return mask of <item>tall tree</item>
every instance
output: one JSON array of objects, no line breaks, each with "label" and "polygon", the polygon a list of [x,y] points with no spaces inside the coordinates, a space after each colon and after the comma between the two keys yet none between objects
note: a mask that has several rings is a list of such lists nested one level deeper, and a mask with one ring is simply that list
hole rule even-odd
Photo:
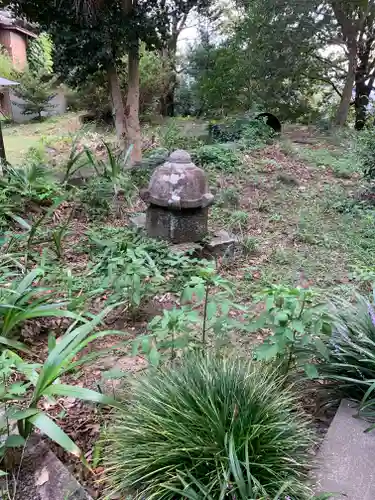
[{"label": "tall tree", "polygon": [[174,116],[175,98],[175,93],[178,83],[178,75],[177,46],[180,35],[187,26],[188,18],[192,19],[194,15],[204,14],[211,17],[218,14],[215,7],[215,2],[208,0],[170,0],[168,3],[168,17],[169,21],[160,51],[160,54],[164,63],[166,73],[168,74],[160,101],[160,113],[164,116]]},{"label": "tall tree", "polygon": [[[139,41],[144,40],[147,47],[154,49],[159,46],[166,22],[165,11],[159,8],[157,0],[114,0],[107,2],[99,0],[86,0],[81,2],[73,0],[36,0],[32,2],[25,0],[12,0],[11,5],[16,12],[37,23],[52,36],[55,49],[54,53],[55,69],[69,82],[77,84],[84,82],[88,75],[92,75],[104,69],[107,73],[110,92],[113,104],[116,128],[118,138],[134,145],[133,152],[133,160],[139,160],[141,156],[141,144],[138,112],[139,100]],[[126,52],[128,56],[128,92],[126,106],[123,101],[117,68]]]}]

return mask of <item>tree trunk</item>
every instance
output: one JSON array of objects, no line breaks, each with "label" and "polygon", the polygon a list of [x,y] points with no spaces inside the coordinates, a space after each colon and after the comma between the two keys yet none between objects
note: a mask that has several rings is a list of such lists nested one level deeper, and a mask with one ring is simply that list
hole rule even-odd
[{"label": "tree trunk", "polygon": [[117,72],[116,68],[113,64],[108,67],[107,71],[108,79],[110,90],[113,109],[115,120],[115,124],[116,132],[118,140],[122,142],[125,138],[127,134],[127,130],[125,114],[125,109],[122,96],[119,78]]},{"label": "tree trunk", "polygon": [[345,84],[340,103],[339,107],[336,114],[335,121],[335,125],[341,127],[345,125],[349,111],[351,102],[356,69],[357,49],[354,43],[350,48],[349,59],[348,63],[349,63],[348,71]]},{"label": "tree trunk", "polygon": [[371,50],[374,42],[374,37],[370,37],[362,43],[358,52],[358,63],[355,76],[355,130],[362,130],[366,124],[367,114],[367,107],[369,103],[370,95],[374,85],[374,76],[369,72]]},{"label": "tree trunk", "polygon": [[1,119],[0,122],[0,177],[2,174],[2,166],[6,164],[6,156],[4,143],[1,125]]},{"label": "tree trunk", "polygon": [[131,158],[133,163],[142,160],[142,153],[141,136],[139,116],[139,97],[140,93],[139,86],[140,77],[139,70],[139,45],[138,43],[130,49],[128,55],[128,89],[126,111],[128,138],[128,143],[133,145]]},{"label": "tree trunk", "polygon": [[160,114],[164,117],[173,117],[175,114],[175,90],[176,86],[174,83],[169,89],[165,95],[160,97]]}]

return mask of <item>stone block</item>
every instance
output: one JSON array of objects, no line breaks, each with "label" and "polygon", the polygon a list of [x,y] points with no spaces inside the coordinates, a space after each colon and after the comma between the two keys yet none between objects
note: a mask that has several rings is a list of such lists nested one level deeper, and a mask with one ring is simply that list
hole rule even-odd
[{"label": "stone block", "polygon": [[49,448],[47,444],[37,436],[33,436],[28,441],[22,461],[17,483],[17,489],[14,496],[10,496],[15,500],[92,500],[92,498],[71,474],[68,470]]},{"label": "stone block", "polygon": [[232,257],[235,255],[236,251],[240,250],[241,246],[239,239],[235,235],[231,234],[224,230],[220,230],[207,242],[205,244],[202,252],[203,256],[208,257]]},{"label": "stone block", "polygon": [[145,229],[146,223],[146,214],[142,213],[142,214],[131,216],[129,220],[129,224],[130,226],[138,231],[142,231]]},{"label": "stone block", "polygon": [[314,474],[314,488],[317,494],[324,493],[338,493],[332,498],[340,500],[375,500],[375,432],[364,433],[370,424],[360,418],[352,418],[356,414],[356,410],[352,403],[347,400],[343,400],[330,426],[317,455],[318,468]]},{"label": "stone block", "polygon": [[208,208],[186,208],[183,210],[172,210],[160,206],[150,205],[147,210],[146,219],[146,229],[147,233],[150,237],[163,239],[175,243],[197,242],[203,240],[207,234],[207,228]]}]

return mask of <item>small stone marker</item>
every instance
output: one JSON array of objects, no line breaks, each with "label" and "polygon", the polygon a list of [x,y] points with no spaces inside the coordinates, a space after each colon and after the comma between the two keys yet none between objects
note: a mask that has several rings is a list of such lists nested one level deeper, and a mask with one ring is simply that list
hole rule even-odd
[{"label": "small stone marker", "polygon": [[149,204],[146,216],[146,232],[150,237],[163,239],[175,243],[197,242],[202,240],[207,235],[208,207],[213,203],[214,197],[209,191],[206,175],[203,170],[192,163],[189,153],[182,150],[177,150],[172,153],[166,162],[155,170],[150,180],[148,189],[141,192],[141,196],[145,202]]},{"label": "small stone marker", "polygon": [[352,417],[356,414],[356,410],[352,403],[347,400],[343,400],[330,426],[317,455],[318,468],[314,475],[315,489],[316,493],[338,493],[331,498],[342,500],[375,500],[375,432],[364,433],[371,424],[361,419]]}]

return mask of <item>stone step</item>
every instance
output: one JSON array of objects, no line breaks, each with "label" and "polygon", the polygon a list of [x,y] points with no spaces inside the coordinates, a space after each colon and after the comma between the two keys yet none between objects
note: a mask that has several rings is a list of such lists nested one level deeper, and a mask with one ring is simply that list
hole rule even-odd
[{"label": "stone step", "polygon": [[369,423],[359,418],[353,418],[356,414],[355,404],[347,400],[343,400],[329,428],[317,455],[318,467],[314,474],[315,490],[317,494],[326,493],[336,493],[333,499],[346,500],[375,500],[375,430],[368,433],[363,432],[369,427]]}]

